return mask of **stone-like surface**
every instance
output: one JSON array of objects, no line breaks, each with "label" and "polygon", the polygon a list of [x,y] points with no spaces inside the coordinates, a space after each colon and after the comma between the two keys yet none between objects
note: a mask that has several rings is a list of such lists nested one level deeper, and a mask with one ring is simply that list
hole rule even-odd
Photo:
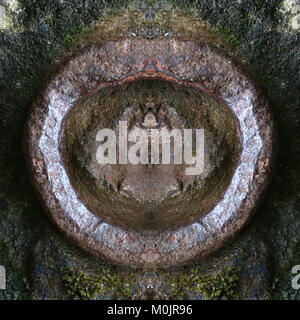
[{"label": "stone-like surface", "polygon": [[[103,3],[92,1],[60,1],[55,2],[19,0],[16,6],[7,10],[14,22],[13,29],[0,32],[1,140],[1,169],[0,263],[7,269],[7,290],[0,293],[2,299],[39,297],[38,298],[62,298],[61,267],[75,266],[82,271],[92,270],[97,273],[99,261],[85,254],[67,241],[53,226],[39,206],[27,177],[21,144],[25,120],[33,101],[61,56],[67,53],[65,45],[71,42],[82,28],[94,22],[102,13]],[[300,262],[299,183],[300,179],[299,106],[299,57],[298,52],[299,36],[290,24],[295,15],[289,10],[284,9],[282,1],[234,1],[223,0],[219,1],[198,1],[196,5],[191,4],[191,13],[203,19],[211,28],[215,28],[234,49],[235,54],[257,81],[269,101],[277,123],[281,142],[273,180],[266,197],[253,221],[234,241],[208,258],[202,260],[197,264],[202,273],[214,273],[226,265],[241,266],[238,294],[240,298],[260,299],[264,298],[299,299],[299,292],[291,288],[291,268]],[[174,18],[170,23],[179,30],[183,29],[179,22],[192,20]],[[160,29],[148,28],[148,32],[170,32],[163,23]],[[169,2],[187,9],[180,0]]]},{"label": "stone-like surface", "polygon": [[[177,265],[197,257],[201,257],[218,248],[235,235],[248,220],[253,211],[257,207],[262,194],[269,181],[274,155],[273,145],[275,140],[274,124],[267,105],[252,83],[235,64],[214,48],[202,43],[171,38],[151,40],[129,39],[100,43],[86,49],[67,63],[61,71],[51,80],[41,96],[37,100],[29,117],[25,139],[30,173],[43,203],[56,224],[82,247],[99,256],[103,256],[115,262],[131,266],[148,267]],[[77,102],[89,94],[106,87],[139,79],[161,79],[197,88],[223,102],[229,108],[236,120],[236,125],[239,129],[241,151],[237,157],[236,164],[233,173],[230,183],[211,211],[199,219],[196,215],[189,225],[172,231],[129,231],[111,225],[88,210],[77,195],[71,184],[62,162],[59,150],[60,132],[67,114]],[[120,209],[112,204],[108,212]],[[202,202],[195,204],[195,213]],[[107,202],[103,198],[103,206]]]}]

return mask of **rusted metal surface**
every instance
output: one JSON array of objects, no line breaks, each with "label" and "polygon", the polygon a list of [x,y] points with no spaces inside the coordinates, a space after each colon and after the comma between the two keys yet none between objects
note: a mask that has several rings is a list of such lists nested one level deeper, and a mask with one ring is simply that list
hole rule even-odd
[{"label": "rusted metal surface", "polygon": [[[84,50],[62,67],[59,73],[52,78],[35,104],[29,118],[26,137],[26,146],[31,177],[43,204],[54,221],[65,234],[79,245],[95,255],[106,258],[115,262],[132,266],[155,267],[165,267],[186,262],[194,258],[204,256],[220,247],[234,236],[246,224],[257,205],[269,181],[274,154],[274,126],[272,117],[266,103],[252,82],[235,63],[214,47],[189,40],[167,39],[144,40],[131,38],[117,41],[108,41],[94,45]],[[236,118],[240,136],[241,151],[239,160],[230,183],[223,196],[211,211],[194,223],[174,230],[158,231],[131,231],[109,224],[87,209],[74,190],[64,167],[59,149],[61,126],[67,113],[79,99],[98,90],[138,79],[160,79],[196,88],[213,96],[226,104]]]}]

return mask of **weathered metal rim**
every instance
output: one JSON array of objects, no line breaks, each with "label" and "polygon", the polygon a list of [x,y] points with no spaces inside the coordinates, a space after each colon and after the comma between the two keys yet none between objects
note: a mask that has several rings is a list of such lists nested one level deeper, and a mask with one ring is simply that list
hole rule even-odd
[{"label": "weathered metal rim", "polygon": [[[128,38],[123,40],[103,42],[85,49],[67,63],[49,82],[45,89],[35,103],[29,118],[26,133],[26,149],[31,177],[42,203],[53,220],[65,234],[79,245],[93,254],[124,265],[150,267],[166,267],[186,262],[196,257],[202,257],[220,247],[234,236],[246,223],[256,207],[270,178],[274,149],[274,125],[269,108],[250,79],[242,72],[240,68],[221,52],[212,46],[190,40],[164,39],[149,40]],[[172,231],[146,231],[140,232],[128,231],[108,224],[98,218],[84,206],[72,187],[61,161],[59,151],[59,138],[62,122],[67,113],[80,98],[102,88],[144,78],[167,80],[196,87],[222,100],[235,115],[240,129],[242,149],[240,159],[230,184],[223,197],[210,213],[196,223]]]}]

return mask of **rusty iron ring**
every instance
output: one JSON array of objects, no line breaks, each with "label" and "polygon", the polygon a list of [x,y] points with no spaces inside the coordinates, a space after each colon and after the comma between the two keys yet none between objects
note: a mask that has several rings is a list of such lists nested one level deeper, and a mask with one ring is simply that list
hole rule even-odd
[{"label": "rusty iron ring", "polygon": [[[274,149],[275,133],[273,120],[267,104],[251,80],[230,58],[212,46],[190,40],[168,39],[149,40],[128,38],[123,40],[100,42],[85,49],[69,60],[49,82],[35,103],[27,124],[25,143],[30,174],[42,203],[52,219],[66,235],[83,248],[97,256],[118,263],[135,267],[166,267],[186,262],[194,258],[200,258],[215,250],[231,239],[247,222],[257,206],[269,181],[274,157]],[[128,231],[106,223],[87,209],[74,191],[61,160],[59,145],[61,127],[64,117],[79,99],[105,87],[112,86],[141,79],[160,79],[198,88],[224,102],[236,118],[242,147],[240,158],[230,184],[223,197],[210,212],[196,223],[170,231]]]}]

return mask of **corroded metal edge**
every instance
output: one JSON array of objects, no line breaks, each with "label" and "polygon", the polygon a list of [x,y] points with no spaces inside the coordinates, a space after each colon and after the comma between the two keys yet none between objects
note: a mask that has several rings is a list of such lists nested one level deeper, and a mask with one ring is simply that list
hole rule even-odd
[{"label": "corroded metal edge", "polygon": [[[249,77],[234,63],[219,50],[209,45],[190,40],[168,39],[145,40],[128,38],[123,40],[103,42],[85,49],[69,60],[49,82],[35,103],[28,120],[25,141],[29,170],[34,185],[42,202],[50,216],[63,232],[80,246],[97,256],[119,263],[136,267],[166,267],[186,262],[196,257],[202,257],[217,249],[232,238],[247,222],[257,205],[269,181],[274,157],[275,132],[273,119],[267,104]],[[223,197],[211,212],[197,222],[185,227],[175,230],[161,232],[157,231],[147,231],[139,232],[129,231],[107,224],[92,213],[82,204],[71,185],[60,158],[59,149],[59,139],[61,124],[68,110],[82,97],[105,87],[145,78],[161,79],[199,88],[221,100],[229,107],[238,120],[242,147],[240,159],[230,184]]]}]

